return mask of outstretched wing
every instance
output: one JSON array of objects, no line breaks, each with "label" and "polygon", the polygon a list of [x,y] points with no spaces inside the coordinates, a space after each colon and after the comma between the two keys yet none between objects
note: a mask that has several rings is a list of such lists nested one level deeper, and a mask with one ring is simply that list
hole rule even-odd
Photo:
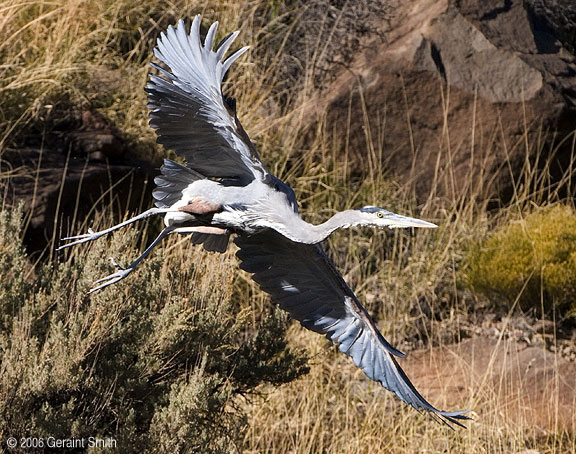
[{"label": "outstretched wing", "polygon": [[150,125],[157,130],[159,142],[186,159],[188,167],[208,177],[223,178],[239,178],[245,181],[264,178],[266,173],[257,152],[237,118],[232,104],[224,99],[221,88],[223,77],[234,61],[240,57],[249,47],[242,48],[224,60],[224,55],[240,32],[234,32],[222,40],[214,52],[213,45],[218,23],[217,21],[209,28],[203,45],[200,39],[201,16],[197,15],[193,21],[188,35],[183,20],[179,21],[177,28],[171,26],[159,38],[154,52],[156,57],[167,66],[168,71],[153,63],[160,75],[151,74],[145,90],[149,93]]},{"label": "outstretched wing", "polygon": [[372,320],[334,266],[319,246],[292,242],[274,231],[268,230],[252,235],[241,234],[234,240],[240,249],[237,253],[242,262],[239,267],[253,274],[253,278],[270,297],[307,329],[323,334],[334,343],[339,344],[339,350],[351,357],[354,362],[370,379],[380,382],[384,387],[393,392],[402,400],[419,411],[431,412],[449,423],[461,425],[460,420],[471,419],[464,415],[465,411],[447,412],[436,409],[420,395],[399,365],[395,356],[406,356],[389,344],[380,333]]}]

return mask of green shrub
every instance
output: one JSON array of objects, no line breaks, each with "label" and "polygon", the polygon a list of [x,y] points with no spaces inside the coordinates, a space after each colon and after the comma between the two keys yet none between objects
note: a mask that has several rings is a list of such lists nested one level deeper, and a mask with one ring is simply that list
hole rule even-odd
[{"label": "green shrub", "polygon": [[467,281],[474,289],[490,295],[499,295],[512,302],[518,298],[519,304],[525,309],[539,309],[543,306],[546,311],[554,307],[562,311],[575,313],[576,307],[576,212],[572,207],[561,205],[551,207],[541,208],[529,215],[523,220],[510,223],[502,227],[484,242],[473,248],[468,257]]},{"label": "green shrub", "polygon": [[237,304],[230,296],[238,294],[236,262],[228,256],[210,255],[190,245],[175,252],[160,248],[129,278],[110,288],[88,296],[87,291],[95,279],[111,272],[112,268],[105,258],[112,252],[124,264],[136,256],[138,239],[133,229],[77,248],[57,266],[30,264],[21,243],[22,210],[0,211],[0,422],[0,441],[10,437],[101,438],[110,437],[116,440],[119,452],[174,452],[225,453],[238,452],[246,429],[246,416],[241,405],[246,395],[255,394],[262,383],[284,384],[307,371],[304,357],[286,348],[285,332],[287,316],[278,309],[263,315],[250,313],[251,301],[245,293],[245,304]]}]

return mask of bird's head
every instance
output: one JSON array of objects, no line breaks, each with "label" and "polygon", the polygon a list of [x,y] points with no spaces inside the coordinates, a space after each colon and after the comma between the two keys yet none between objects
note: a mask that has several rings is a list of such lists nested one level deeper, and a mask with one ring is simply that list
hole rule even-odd
[{"label": "bird's head", "polygon": [[379,207],[371,206],[366,206],[357,210],[352,210],[356,212],[357,221],[352,224],[355,225],[366,225],[379,227],[398,228],[418,227],[419,228],[435,228],[438,226],[429,222],[414,218],[399,215]]}]

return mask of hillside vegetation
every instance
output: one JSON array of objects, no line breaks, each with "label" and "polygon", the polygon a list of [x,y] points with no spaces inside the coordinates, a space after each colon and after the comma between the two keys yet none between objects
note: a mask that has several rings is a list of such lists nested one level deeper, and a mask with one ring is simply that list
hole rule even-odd
[{"label": "hillside vegetation", "polygon": [[[487,391],[463,382],[465,399],[448,392],[443,380],[452,374],[439,363],[429,367],[438,371],[439,398],[431,402],[441,409],[474,409],[468,430],[452,431],[398,402],[390,393],[368,379],[323,338],[289,321],[237,266],[234,245],[223,255],[206,253],[184,237],[165,240],[131,277],[98,293],[87,295],[93,281],[111,273],[110,255],[123,265],[134,259],[158,230],[160,220],[151,220],[89,244],[54,254],[58,239],[52,239],[46,252],[27,251],[23,240],[29,217],[21,207],[11,203],[5,190],[0,220],[0,441],[5,449],[7,437],[111,437],[117,440],[118,452],[311,453],[438,452],[505,453],[528,452],[555,453],[576,451],[576,437],[572,429],[556,424],[544,427],[509,415],[523,411],[502,401],[498,389]],[[159,1],[5,0],[0,7],[0,185],[15,177],[36,178],[28,168],[12,166],[2,154],[24,147],[41,147],[54,125],[61,125],[74,108],[98,111],[121,131],[132,155],[157,163],[168,153],[159,147],[147,122],[145,86],[156,37],[170,24],[201,12],[205,24],[220,20],[219,37],[240,28],[238,44],[254,46],[234,67],[224,90],[238,100],[238,115],[257,147],[268,169],[294,188],[307,221],[319,223],[338,210],[374,205],[437,223],[441,228],[414,232],[358,230],[336,232],[325,247],[388,339],[405,350],[455,343],[472,332],[467,329],[488,312],[501,320],[521,310],[534,319],[560,319],[569,328],[573,322],[573,203],[565,198],[572,168],[565,169],[566,178],[552,188],[545,176],[548,156],[555,151],[542,149],[540,163],[526,162],[509,203],[497,209],[473,187],[454,201],[432,196],[418,204],[412,190],[385,178],[382,171],[385,153],[374,138],[366,150],[347,150],[329,124],[321,121],[310,130],[300,106],[329,76],[335,49],[356,47],[361,29],[352,27],[372,14],[387,15],[389,9],[362,1]],[[62,231],[62,236],[113,225],[117,200],[127,196],[110,189],[108,207]],[[545,235],[565,241],[566,249],[534,238],[548,215],[555,220]],[[514,271],[494,271],[503,261],[493,251],[527,255],[514,263]],[[361,174],[349,172],[347,153],[361,154],[367,164]],[[543,304],[542,295],[559,304]],[[549,273],[560,262],[567,268]],[[410,376],[418,388],[419,376]]]}]

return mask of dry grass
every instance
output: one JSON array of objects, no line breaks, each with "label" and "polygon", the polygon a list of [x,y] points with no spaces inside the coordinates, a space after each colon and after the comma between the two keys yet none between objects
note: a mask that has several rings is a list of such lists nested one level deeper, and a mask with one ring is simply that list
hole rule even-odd
[{"label": "dry grass", "polygon": [[[435,346],[446,342],[446,329],[453,330],[474,308],[461,298],[459,269],[468,243],[485,236],[497,225],[525,216],[532,206],[556,202],[561,196],[532,161],[527,160],[510,205],[496,213],[489,212],[483,195],[489,182],[474,182],[452,203],[433,195],[417,208],[411,191],[384,179],[380,171],[385,153],[374,138],[367,150],[353,150],[366,155],[367,168],[363,176],[351,178],[342,148],[326,125],[320,125],[312,139],[304,144],[299,133],[305,128],[299,107],[314,87],[314,61],[304,60],[299,84],[287,87],[282,78],[286,58],[294,58],[285,47],[295,27],[287,18],[299,16],[283,3],[250,1],[172,2],[94,2],[78,0],[31,1],[6,0],[0,8],[0,150],[15,143],[29,131],[36,131],[54,104],[65,98],[73,104],[96,106],[128,135],[148,141],[154,136],[147,126],[144,91],[153,39],[167,24],[199,12],[221,22],[220,35],[241,27],[240,41],[256,47],[237,64],[227,90],[239,99],[239,116],[271,170],[295,188],[306,220],[318,222],[338,210],[372,204],[437,222],[440,229],[420,232],[343,231],[329,240],[330,253],[393,344],[414,335]],[[97,245],[77,247],[64,256],[55,271],[43,275],[25,263],[16,263],[22,277],[8,294],[18,302],[18,292],[29,292],[28,284],[42,290],[41,279],[55,279],[58,283],[29,303],[16,303],[3,319],[1,395],[5,411],[15,411],[9,404],[20,399],[33,406],[30,395],[70,385],[82,389],[82,380],[99,380],[110,386],[94,412],[96,420],[120,391],[96,374],[77,374],[78,364],[97,360],[93,352],[114,346],[114,336],[127,341],[120,326],[131,321],[127,311],[150,311],[155,334],[143,344],[140,336],[134,337],[159,364],[145,365],[160,374],[172,370],[169,354],[177,337],[195,333],[177,329],[204,309],[248,340],[270,312],[270,303],[245,274],[236,272],[233,250],[221,256],[207,254],[175,237],[165,242],[139,274],[91,298],[84,297],[91,281],[111,272],[105,258],[112,251],[126,261],[138,253],[149,234],[144,225],[139,236],[130,228]],[[390,393],[368,380],[321,337],[292,324],[286,335],[292,347],[305,349],[310,357],[310,373],[283,386],[258,385],[259,396],[244,397],[231,391],[224,398],[231,433],[217,439],[224,444],[236,439],[236,450],[248,453],[333,453],[416,452],[514,453],[534,448],[543,453],[576,452],[575,434],[557,426],[538,426],[528,418],[513,418],[514,408],[504,408],[506,392],[472,375],[469,357],[452,354],[466,378],[460,393],[452,393],[451,373],[439,359],[428,367],[438,388],[433,403],[445,409],[473,408],[475,420],[467,430],[451,431],[397,402]],[[197,410],[194,406],[181,410],[166,403],[186,395],[194,399],[207,393],[206,388],[165,388],[153,421],[149,442],[171,443],[172,419]],[[200,348],[184,367],[185,377],[201,377],[207,367]],[[107,226],[112,220],[106,211],[74,227],[78,231]],[[73,416],[63,404],[49,423],[71,428]],[[432,312],[443,313],[443,322],[436,322],[417,310],[419,297],[426,300]],[[130,444],[132,426],[116,428],[115,434]],[[309,51],[310,59],[323,53],[320,33],[316,48]],[[439,140],[438,154],[448,153],[449,141]],[[446,184],[447,175],[438,175],[438,184]],[[138,424],[128,416],[117,421]],[[247,414],[248,428],[239,421]],[[164,451],[160,447],[149,445],[150,450]],[[525,143],[527,150],[539,144]],[[191,441],[182,438],[180,448]],[[183,434],[193,436],[194,427]],[[217,349],[226,349],[226,339]]]}]

